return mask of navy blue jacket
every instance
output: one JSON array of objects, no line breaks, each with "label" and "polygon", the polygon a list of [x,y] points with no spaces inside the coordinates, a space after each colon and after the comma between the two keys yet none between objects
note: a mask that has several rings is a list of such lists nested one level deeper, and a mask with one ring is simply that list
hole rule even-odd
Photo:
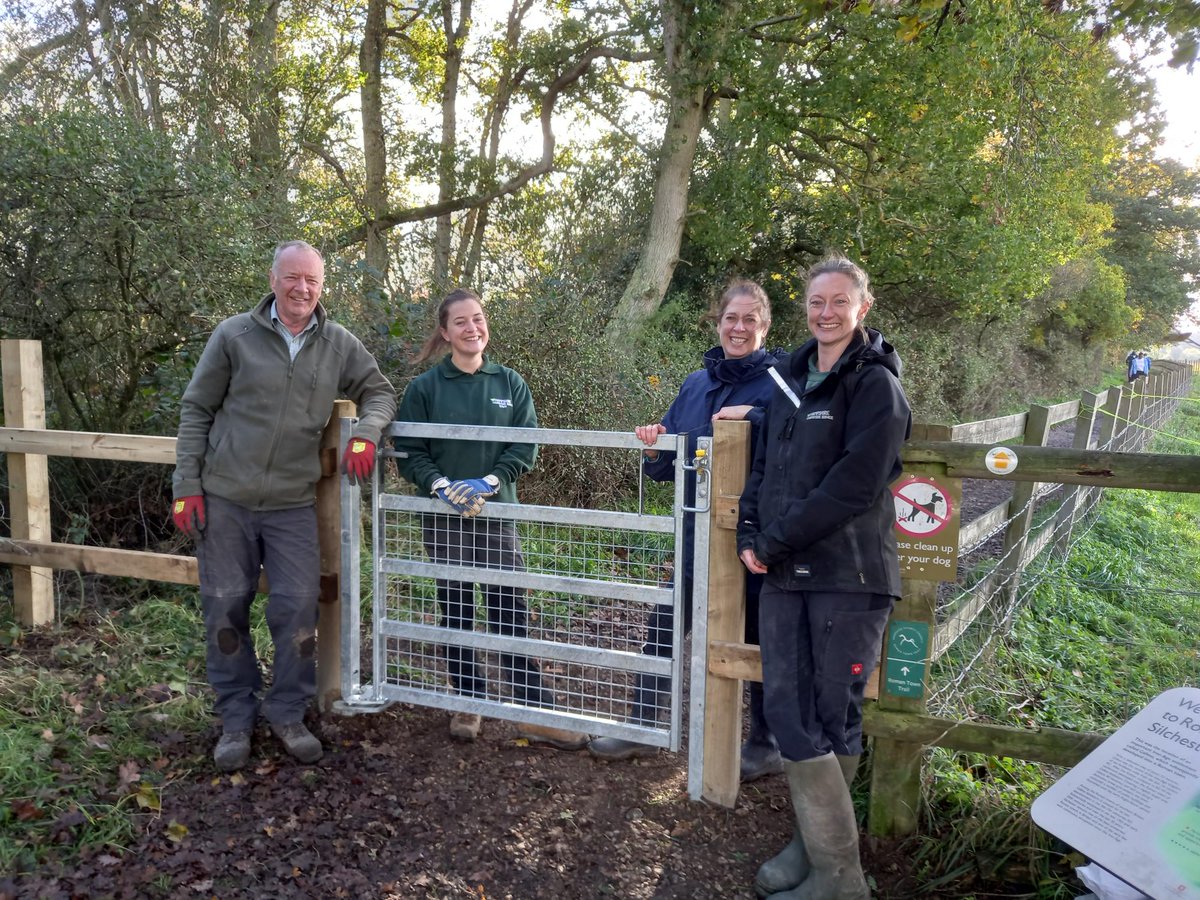
[{"label": "navy blue jacket", "polygon": [[[662,421],[669,434],[687,434],[688,460],[694,458],[698,438],[713,435],[712,417],[720,408],[747,404],[753,407],[746,417],[751,424],[751,451],[752,457],[764,417],[766,406],[775,390],[774,383],[768,372],[783,351],[758,350],[739,359],[728,359],[719,345],[707,351],[703,358],[703,368],[688,375]],[[644,470],[647,476],[658,481],[669,481],[674,479],[675,451],[660,451],[655,460],[643,459]],[[685,523],[685,571],[690,578],[694,539],[694,523],[692,515],[688,514]],[[686,495],[688,505],[694,504],[694,475],[689,472]]]},{"label": "navy blue jacket", "polygon": [[810,359],[818,349],[813,338],[777,366],[799,401],[799,408],[778,388],[773,395],[751,474],[741,499],[738,532],[738,552],[749,546],[768,568],[767,582],[782,589],[900,595],[900,576],[893,528],[895,515],[889,484],[901,473],[900,449],[911,430],[911,411],[899,380],[900,358],[879,332],[869,328],[867,342],[856,336],[821,384],[805,390]]}]

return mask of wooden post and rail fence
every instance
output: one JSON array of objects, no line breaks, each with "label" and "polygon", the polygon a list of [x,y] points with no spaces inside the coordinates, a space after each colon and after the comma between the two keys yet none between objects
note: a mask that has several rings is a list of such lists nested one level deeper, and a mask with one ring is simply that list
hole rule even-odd
[{"label": "wooden post and rail fence", "polygon": [[[1117,388],[1053,406],[1035,406],[1027,413],[958,425],[917,425],[902,454],[906,473],[925,473],[942,479],[999,478],[1015,482],[1013,498],[962,527],[963,545],[1005,523],[1005,555],[988,578],[1007,592],[1016,591],[1022,569],[1053,540],[1055,551],[1065,552],[1071,525],[1093,505],[1099,488],[1124,487],[1200,493],[1200,456],[1142,454],[1146,432],[1139,423],[1162,421],[1189,392],[1192,368],[1160,361],[1135,390]],[[0,538],[0,563],[12,567],[14,607],[18,621],[31,626],[54,619],[52,571],[56,569],[191,585],[199,584],[195,557],[51,542],[48,456],[174,465],[176,438],[46,430],[40,342],[4,339],[0,344],[5,421],[0,430],[0,448],[8,457],[11,538]],[[704,798],[729,807],[737,801],[742,683],[763,678],[758,647],[743,643],[745,607],[743,569],[734,549],[738,500],[749,464],[749,428],[746,422],[720,421],[714,430],[713,457],[704,745]],[[936,718],[926,713],[924,696],[895,696],[879,687],[878,672],[865,709],[865,730],[875,743],[869,826],[874,833],[896,835],[915,831],[923,750],[939,746],[1071,766],[1097,745],[1104,736],[1048,728],[1026,729]],[[321,597],[318,640],[318,703],[326,711],[340,695],[340,481],[337,470],[338,419],[355,415],[354,404],[339,400],[321,445],[322,471],[317,497],[321,552]],[[891,620],[925,624],[932,638],[926,663],[937,660],[980,612],[969,600],[939,622],[936,612],[937,581],[907,578]],[[1039,531],[1031,530],[1033,500],[1039,484],[1067,486],[1056,516]],[[1021,465],[1001,477],[988,470],[984,454],[999,442],[1019,442]],[[1051,426],[1075,420],[1075,445],[1067,450],[1043,446]]]}]

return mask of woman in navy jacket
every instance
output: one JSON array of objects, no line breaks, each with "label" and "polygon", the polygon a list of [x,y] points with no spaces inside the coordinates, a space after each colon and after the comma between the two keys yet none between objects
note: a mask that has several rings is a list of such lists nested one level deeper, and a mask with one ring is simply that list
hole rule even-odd
[{"label": "woman in navy jacket", "polygon": [[[703,368],[688,375],[661,423],[640,426],[634,431],[647,447],[642,457],[645,474],[658,481],[670,481],[675,477],[675,453],[656,449],[655,444],[660,433],[688,434],[688,458],[694,456],[698,438],[712,435],[714,419],[745,419],[751,422],[751,453],[760,428],[766,405],[774,389],[768,370],[775,364],[775,355],[762,348],[771,322],[770,302],[765,292],[756,282],[738,279],[730,283],[709,315],[717,324],[719,344],[704,353]],[[742,780],[749,780],[783,770],[778,749],[766,726],[762,711],[762,685],[751,683],[751,731],[742,749]],[[668,679],[641,675],[635,688],[632,719],[639,724],[653,724],[667,704]],[[644,654],[670,656],[673,636],[673,608],[659,605],[651,614]],[[654,747],[611,737],[594,738],[588,747],[594,756],[607,759],[622,759],[654,753]],[[683,573],[685,630],[691,630],[692,568],[694,553],[694,519],[688,514],[685,523],[685,560],[677,570]],[[746,585],[747,609],[747,642],[758,643],[757,606],[761,577],[748,574]],[[694,484],[688,483],[688,504],[693,502]]]},{"label": "woman in navy jacket", "polygon": [[894,502],[888,485],[901,473],[900,449],[911,428],[910,408],[899,381],[900,360],[880,333],[861,324],[873,302],[867,273],[844,257],[831,255],[808,272],[806,302],[811,339],[776,367],[784,382],[769,403],[767,422],[739,510],[738,549],[747,571],[766,576],[759,606],[766,718],[781,747],[795,814],[796,832],[789,846],[758,869],[757,893],[795,900],[865,900],[870,896],[859,857],[857,824],[849,791],[862,749],[862,707],[864,688],[878,660],[883,632],[900,583],[894,525]]}]

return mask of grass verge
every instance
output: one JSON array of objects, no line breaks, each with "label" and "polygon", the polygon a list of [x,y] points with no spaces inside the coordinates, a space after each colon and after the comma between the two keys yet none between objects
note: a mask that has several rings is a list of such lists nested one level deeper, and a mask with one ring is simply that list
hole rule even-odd
[{"label": "grass verge", "polygon": [[[0,873],[28,872],[51,861],[68,866],[83,851],[103,849],[122,850],[139,830],[158,827],[170,832],[158,815],[161,795],[172,780],[186,776],[209,752],[205,731],[211,728],[211,697],[203,678],[204,630],[194,598],[182,593],[179,597],[150,600],[125,609],[90,615],[50,628],[24,630],[7,618],[0,625],[0,781]],[[270,641],[260,615],[255,620],[255,644],[270,657]]]}]

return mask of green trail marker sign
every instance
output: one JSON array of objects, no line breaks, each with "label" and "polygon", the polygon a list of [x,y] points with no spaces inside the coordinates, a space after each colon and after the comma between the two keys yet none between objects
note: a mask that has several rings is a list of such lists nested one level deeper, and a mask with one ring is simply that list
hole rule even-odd
[{"label": "green trail marker sign", "polygon": [[907,621],[892,621],[890,625],[886,650],[885,687],[888,693],[896,696],[918,698],[924,696],[924,679],[928,655],[930,630],[928,623]]}]

